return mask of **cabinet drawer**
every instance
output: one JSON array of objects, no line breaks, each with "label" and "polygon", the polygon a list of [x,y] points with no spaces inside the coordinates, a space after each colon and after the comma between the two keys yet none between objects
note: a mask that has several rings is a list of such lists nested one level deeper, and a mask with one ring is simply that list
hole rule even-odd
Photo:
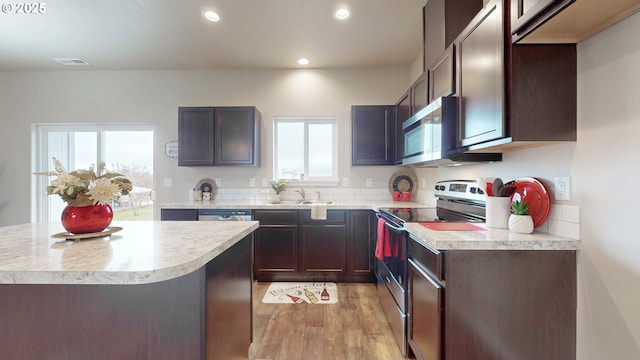
[{"label": "cabinet drawer", "polygon": [[311,210],[304,210],[300,211],[300,221],[307,223],[311,222],[313,223],[317,222],[336,223],[346,223],[346,212],[342,210],[327,210],[326,220],[316,220],[311,218]]},{"label": "cabinet drawer", "polygon": [[298,210],[255,210],[253,219],[260,222],[260,225],[297,225],[298,221]]},{"label": "cabinet drawer", "polygon": [[412,259],[426,269],[440,281],[444,281],[443,262],[443,253],[429,248],[410,235],[408,245],[408,257]]}]

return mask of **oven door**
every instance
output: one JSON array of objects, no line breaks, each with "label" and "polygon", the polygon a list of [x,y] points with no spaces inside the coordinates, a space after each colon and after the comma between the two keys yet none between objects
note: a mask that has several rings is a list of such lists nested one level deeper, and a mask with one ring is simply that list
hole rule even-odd
[{"label": "oven door", "polygon": [[388,234],[387,239],[382,239],[382,243],[387,243],[383,247],[383,259],[377,258],[377,263],[376,270],[378,299],[396,340],[403,355],[406,355],[408,350],[407,337],[407,328],[406,324],[407,318],[406,312],[407,306],[407,285],[406,281],[407,267],[406,249],[407,243],[407,238],[403,229],[386,220],[384,226],[384,233]]}]

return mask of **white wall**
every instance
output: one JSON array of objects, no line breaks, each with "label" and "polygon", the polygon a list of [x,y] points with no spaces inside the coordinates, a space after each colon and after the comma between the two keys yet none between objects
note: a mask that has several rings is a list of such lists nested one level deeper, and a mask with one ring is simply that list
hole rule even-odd
[{"label": "white wall", "polygon": [[[201,178],[222,178],[221,188],[236,187],[249,187],[249,179],[254,177],[259,187],[263,178],[272,178],[272,117],[277,116],[337,116],[339,125],[339,177],[350,177],[350,187],[364,188],[367,177],[373,178],[375,188],[387,188],[389,176],[398,169],[394,167],[351,167],[350,146],[351,132],[350,105],[393,104],[408,87],[408,68],[329,70],[273,70],[269,71],[223,70],[179,71],[127,71],[5,72],[0,72],[0,184],[0,226],[30,221],[31,175],[31,124],[38,123],[148,123],[156,125],[155,165],[154,172],[157,192],[156,203],[187,200],[187,190],[194,187]],[[262,112],[262,166],[245,168],[233,167],[204,167],[194,168],[178,167],[177,162],[163,155],[164,144],[172,138],[177,138],[177,110],[179,106],[204,106],[209,105],[254,105]],[[164,178],[173,178],[173,189],[162,188]]]},{"label": "white wall", "polygon": [[465,167],[457,169],[419,169],[419,176],[427,178],[430,185],[435,181],[450,178],[500,177],[507,180],[525,176],[542,177],[547,184],[552,184],[554,177],[570,175],[572,182],[572,201],[563,203],[581,205],[580,222],[582,246],[578,266],[577,352],[579,360],[594,360],[611,359],[621,360],[640,359],[640,235],[637,227],[639,222],[637,206],[640,202],[640,193],[636,187],[636,176],[640,176],[638,161],[640,138],[640,43],[636,40],[640,33],[640,13],[578,45],[578,142],[504,154],[504,163]]}]

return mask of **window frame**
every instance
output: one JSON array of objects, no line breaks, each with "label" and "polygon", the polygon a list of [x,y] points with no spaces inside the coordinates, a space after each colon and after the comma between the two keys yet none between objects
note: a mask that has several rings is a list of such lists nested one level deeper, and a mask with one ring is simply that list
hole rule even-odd
[{"label": "window frame", "polygon": [[[50,166],[51,162],[48,152],[49,145],[48,138],[48,132],[94,132],[98,134],[97,139],[97,151],[98,163],[103,161],[104,147],[104,132],[115,131],[152,131],[154,138],[154,150],[155,146],[156,129],[154,125],[150,124],[117,124],[67,123],[62,124],[58,123],[53,124],[49,123],[32,124],[32,173],[42,171]],[[47,185],[49,185],[51,178],[44,176],[33,176],[31,185],[33,195],[31,201],[31,222],[44,222],[49,221],[50,217],[48,206],[49,197],[46,193]],[[70,164],[69,170],[76,170],[75,164]],[[68,145],[67,151],[71,149]]]},{"label": "window frame", "polygon": [[[303,123],[304,127],[304,165],[303,174],[305,175],[303,180],[297,179],[289,179],[289,184],[300,186],[304,185],[313,186],[333,186],[337,185],[339,181],[338,170],[338,120],[337,116],[275,116],[273,120],[273,179],[279,179],[278,170],[278,125],[280,123]],[[314,124],[328,124],[332,125],[331,137],[332,135],[331,176],[317,176],[315,177],[309,176],[309,126]]]}]

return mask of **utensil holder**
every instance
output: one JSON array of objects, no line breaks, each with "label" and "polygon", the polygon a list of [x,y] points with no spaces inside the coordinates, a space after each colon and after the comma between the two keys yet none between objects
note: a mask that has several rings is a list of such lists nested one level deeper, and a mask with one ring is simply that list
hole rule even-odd
[{"label": "utensil holder", "polygon": [[509,217],[511,214],[511,201],[510,197],[504,197],[488,196],[486,200],[486,226],[496,228],[508,229]]}]

